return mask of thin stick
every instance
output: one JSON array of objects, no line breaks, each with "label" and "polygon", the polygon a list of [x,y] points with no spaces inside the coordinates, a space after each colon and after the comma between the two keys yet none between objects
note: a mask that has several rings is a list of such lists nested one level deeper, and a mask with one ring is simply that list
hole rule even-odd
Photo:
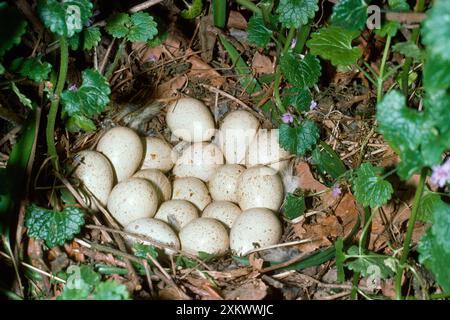
[{"label": "thin stick", "polygon": [[261,248],[256,248],[249,251],[244,254],[245,255],[249,255],[249,254],[262,251],[276,248],[290,246],[311,242],[314,239],[305,239],[301,240],[295,241],[290,242],[273,245]]},{"label": "thin stick", "polygon": [[140,4],[134,6],[128,10],[128,12],[133,13],[147,9],[163,1],[161,0],[148,0]]}]

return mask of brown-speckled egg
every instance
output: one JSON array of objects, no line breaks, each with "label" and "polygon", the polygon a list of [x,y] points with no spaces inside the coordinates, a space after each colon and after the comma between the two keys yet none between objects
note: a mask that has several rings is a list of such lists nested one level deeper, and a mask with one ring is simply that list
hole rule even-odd
[{"label": "brown-speckled egg", "polygon": [[235,220],[241,213],[241,209],[235,204],[231,202],[227,201],[213,201],[205,208],[202,214],[202,217],[207,218],[213,218],[218,220],[225,224],[227,227],[231,228]]},{"label": "brown-speckled egg", "polygon": [[209,194],[208,190],[206,186],[200,179],[193,177],[187,177],[183,178],[176,178],[173,183],[173,190],[172,199],[179,199],[186,200],[192,203],[201,211],[211,202],[211,198]]},{"label": "brown-speckled egg", "polygon": [[144,140],[144,148],[145,152],[143,163],[141,169],[157,169],[163,172],[167,172],[171,170],[174,164],[172,149],[171,145],[162,139],[155,137],[146,137]]},{"label": "brown-speckled egg", "polygon": [[243,166],[236,164],[227,164],[219,167],[209,181],[208,184],[211,195],[212,198],[217,201],[230,201],[236,203],[238,202],[237,186],[239,177],[245,169]]},{"label": "brown-speckled egg", "polygon": [[156,189],[160,202],[170,200],[172,193],[172,188],[171,184],[169,180],[160,170],[156,169],[144,169],[146,170],[141,170],[134,174],[133,177],[146,179],[152,183]]},{"label": "brown-speckled egg", "polygon": [[177,232],[188,223],[194,219],[198,218],[198,211],[194,204],[188,201],[176,199],[177,200],[172,200],[162,203],[155,216],[156,219],[159,219],[167,223],[173,227]]}]

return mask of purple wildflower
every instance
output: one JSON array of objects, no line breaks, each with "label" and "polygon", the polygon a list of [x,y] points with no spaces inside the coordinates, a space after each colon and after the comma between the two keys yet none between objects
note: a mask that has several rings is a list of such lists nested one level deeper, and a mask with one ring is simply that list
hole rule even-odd
[{"label": "purple wildflower", "polygon": [[430,180],[432,184],[437,185],[440,187],[445,187],[446,183],[450,181],[450,156],[442,165],[434,166],[432,168],[432,174]]},{"label": "purple wildflower", "polygon": [[281,119],[283,123],[292,123],[294,120],[294,118],[292,114],[288,112],[287,112],[282,115]]},{"label": "purple wildflower", "polygon": [[77,91],[78,90],[78,86],[75,84],[73,84],[69,86],[68,90],[71,91]]},{"label": "purple wildflower", "polygon": [[339,197],[342,193],[342,191],[341,187],[337,184],[333,186],[331,192],[333,197],[335,198]]},{"label": "purple wildflower", "polygon": [[317,109],[317,105],[318,105],[316,101],[312,100],[310,104],[310,110],[315,110]]},{"label": "purple wildflower", "polygon": [[294,49],[297,43],[297,38],[293,38],[291,42],[290,47],[292,49]]}]

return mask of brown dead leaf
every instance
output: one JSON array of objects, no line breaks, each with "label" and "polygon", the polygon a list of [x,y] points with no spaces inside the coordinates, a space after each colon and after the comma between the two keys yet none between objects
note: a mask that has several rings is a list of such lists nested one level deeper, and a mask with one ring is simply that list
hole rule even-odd
[{"label": "brown dead leaf", "polygon": [[255,270],[260,271],[263,267],[264,260],[256,257],[256,253],[253,253],[249,255],[249,262],[250,264]]},{"label": "brown dead leaf", "polygon": [[330,237],[334,238],[343,233],[343,228],[336,217],[337,216],[329,215],[331,216],[319,217],[317,218],[317,222],[313,224],[306,223],[296,224],[293,227],[295,234],[302,239],[312,239],[312,241],[302,244],[298,245],[298,249],[304,253],[311,252],[323,247],[331,245],[333,243],[327,238]]},{"label": "brown dead leaf", "polygon": [[[296,168],[297,175],[299,178],[299,182],[298,187],[303,190],[309,190],[313,192],[318,192],[327,189],[327,186],[326,186],[315,179],[307,162],[300,162]],[[330,192],[327,192],[320,195],[319,196],[322,201],[322,205],[318,209],[322,209],[327,208],[331,206],[335,203],[336,199],[332,196]]]},{"label": "brown dead leaf", "polygon": [[261,300],[265,298],[267,294],[267,286],[262,280],[258,279],[253,279],[246,283],[235,289],[230,291],[226,290],[223,291],[225,300]]},{"label": "brown dead leaf", "polygon": [[347,192],[342,198],[337,206],[335,210],[335,214],[340,220],[344,232],[343,237],[349,234],[357,221],[358,215],[357,203],[353,195]]},{"label": "brown dead leaf", "polygon": [[257,52],[253,55],[252,66],[253,71],[257,74],[270,74],[274,73],[274,65],[269,57],[266,56]]},{"label": "brown dead leaf", "polygon": [[152,62],[160,60],[161,56],[164,51],[164,49],[162,45],[153,48],[149,48],[146,44],[147,43],[133,43],[132,46],[132,50],[136,51],[139,58],[142,63],[148,62]]},{"label": "brown dead leaf", "polygon": [[243,30],[247,29],[247,22],[244,16],[240,13],[236,11],[232,10],[229,13],[227,24],[227,27],[230,28],[234,28],[238,29]]},{"label": "brown dead leaf", "polygon": [[190,56],[187,60],[191,65],[191,69],[187,75],[195,78],[204,79],[210,82],[212,86],[218,88],[222,86],[225,80],[219,73],[206,63],[199,57],[194,55],[195,56]]},{"label": "brown dead leaf", "polygon": [[176,95],[177,91],[181,89],[185,84],[187,80],[185,75],[180,75],[173,78],[166,82],[159,85],[155,91],[153,98],[155,99],[166,98]]},{"label": "brown dead leaf", "polygon": [[181,294],[180,290],[179,290],[173,286],[169,287],[166,287],[158,291],[159,298],[162,300],[186,300],[187,298],[187,296]]}]

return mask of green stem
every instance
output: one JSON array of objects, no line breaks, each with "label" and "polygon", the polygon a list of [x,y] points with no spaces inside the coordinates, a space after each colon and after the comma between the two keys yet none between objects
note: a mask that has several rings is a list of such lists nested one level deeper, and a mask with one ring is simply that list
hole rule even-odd
[{"label": "green stem", "polygon": [[300,53],[302,52],[306,42],[310,33],[311,28],[311,24],[309,21],[308,24],[301,26],[301,27],[298,32],[297,41],[294,51],[296,53]]},{"label": "green stem", "polygon": [[46,138],[48,154],[51,159],[54,168],[57,172],[59,170],[59,166],[58,157],[55,144],[54,137],[54,133],[55,125],[61,93],[63,91],[67,75],[68,63],[68,48],[67,39],[64,37],[60,37],[60,63],[59,74],[55,91],[52,99],[48,116],[46,131]]},{"label": "green stem", "polygon": [[426,176],[426,169],[422,169],[419,182],[416,190],[413,202],[411,214],[408,224],[407,230],[403,246],[402,254],[400,259],[396,274],[395,283],[396,296],[397,300],[402,300],[402,295],[401,291],[402,287],[402,277],[405,264],[407,260],[410,248],[411,241],[416,220],[419,206],[424,187]]},{"label": "green stem", "polygon": [[[282,75],[280,66],[278,64],[276,71],[274,85],[274,92],[275,102],[278,108],[282,113],[286,112],[286,110],[282,103],[280,95],[280,87]],[[288,51],[296,30],[295,28],[290,28],[282,51],[280,55],[280,57]]]},{"label": "green stem", "polygon": [[[409,57],[408,56],[405,61],[400,77],[401,78],[401,82],[402,90],[406,98],[407,95],[408,97],[408,85],[409,71],[411,66],[413,62],[413,58]],[[420,12],[424,11],[425,5],[425,1],[423,0],[417,0],[416,3],[415,12]],[[417,28],[412,31],[410,41],[414,43],[418,40],[420,29],[418,26]]]},{"label": "green stem", "polygon": [[227,4],[227,0],[212,0],[212,7],[214,23],[215,26],[222,29],[225,27],[226,23]]},{"label": "green stem", "polygon": [[388,35],[387,38],[382,58],[379,75],[377,81],[377,102],[378,104],[381,100],[383,95],[383,89],[384,75],[385,67],[390,47],[391,41],[391,37],[392,36]]},{"label": "green stem", "polygon": [[242,6],[256,14],[262,14],[262,10],[256,5],[252,2],[248,0],[236,0],[236,4],[237,3]]},{"label": "green stem", "polygon": [[[367,241],[367,236],[369,232],[373,215],[369,207],[365,207],[364,210],[364,226],[359,241],[359,254],[361,255],[363,254],[362,249],[366,247]],[[352,288],[351,292],[350,297],[352,300],[356,300],[357,297],[358,287],[360,276],[360,272],[356,272],[353,276],[352,283]]]},{"label": "green stem", "polygon": [[126,41],[122,40],[115,54],[114,59],[112,63],[109,67],[105,74],[106,79],[110,79],[110,78],[117,67],[119,63],[121,57],[125,48],[125,42]]}]

